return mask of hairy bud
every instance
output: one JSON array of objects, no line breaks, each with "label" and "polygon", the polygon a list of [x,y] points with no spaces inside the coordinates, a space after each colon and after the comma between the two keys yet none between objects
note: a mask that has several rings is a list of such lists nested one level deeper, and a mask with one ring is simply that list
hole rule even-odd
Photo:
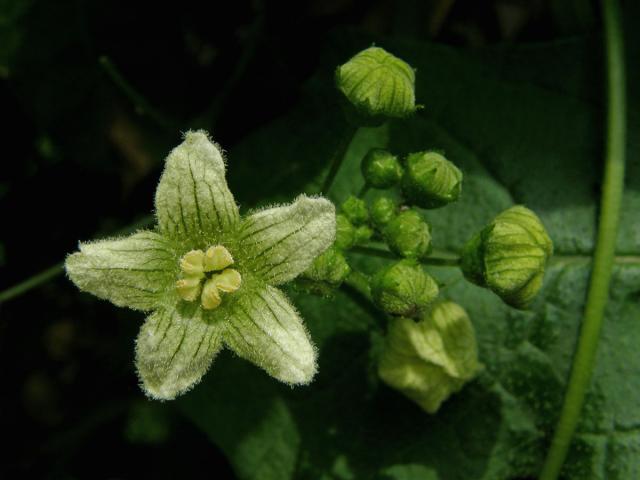
[{"label": "hairy bud", "polygon": [[369,213],[366,204],[363,200],[352,195],[342,204],[341,208],[342,212],[353,225],[361,225],[367,222],[369,218]]},{"label": "hairy bud", "polygon": [[451,162],[438,152],[418,152],[408,155],[406,163],[406,167],[402,181],[402,191],[406,198],[414,205],[428,209],[441,207],[458,199],[461,192],[462,180],[462,172]]},{"label": "hairy bud", "polygon": [[424,256],[429,252],[431,240],[430,230],[428,225],[417,211],[413,210],[406,210],[391,220],[386,226],[384,230],[384,237],[391,251],[403,257],[410,258],[420,258]]},{"label": "hairy bud", "polygon": [[542,285],[546,263],[553,252],[553,244],[540,220],[534,212],[522,206],[514,206],[498,215],[487,227],[470,239],[463,250],[461,266],[466,278],[479,285],[490,289],[498,295],[508,304],[516,308],[526,308],[533,299]]},{"label": "hairy bud", "polygon": [[386,189],[395,185],[400,181],[403,172],[400,164],[396,156],[392,155],[389,151],[378,148],[373,148],[365,156],[361,164],[361,170],[366,183],[373,188]]},{"label": "hairy bud", "polygon": [[370,217],[373,223],[377,228],[381,229],[391,221],[395,217],[397,210],[396,203],[391,198],[385,197],[380,197],[372,202],[369,208]]},{"label": "hairy bud", "polygon": [[378,272],[373,278],[371,284],[372,294],[374,303],[385,312],[396,315],[411,316],[416,316],[438,296],[438,286],[431,276],[426,273],[421,266],[411,260],[402,260]]}]

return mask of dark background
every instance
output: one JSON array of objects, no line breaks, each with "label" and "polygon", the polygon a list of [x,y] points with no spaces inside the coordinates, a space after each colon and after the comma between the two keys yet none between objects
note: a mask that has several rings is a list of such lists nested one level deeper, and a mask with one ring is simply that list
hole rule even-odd
[{"label": "dark background", "polygon": [[[204,127],[230,152],[246,135],[287,111],[298,99],[305,81],[316,71],[326,38],[338,29],[354,29],[373,36],[421,38],[471,48],[500,43],[542,41],[598,30],[597,10],[590,2],[538,1],[363,1],[333,0],[290,3],[260,1],[153,3],[72,0],[52,1],[13,0],[0,6],[0,99],[5,120],[0,178],[0,272],[0,291],[60,261],[77,246],[78,241],[112,233],[149,214],[163,157],[180,140],[180,132],[192,127]],[[0,355],[2,382],[0,430],[7,444],[0,467],[9,478],[39,477],[56,478],[189,478],[194,477],[233,478],[225,458],[213,449],[205,436],[167,404],[147,402],[138,387],[133,365],[133,340],[139,327],[140,316],[80,294],[64,277],[58,277],[35,290],[0,305]],[[230,181],[239,201],[243,203],[242,189],[249,190],[251,165],[241,165]],[[145,100],[131,98],[126,89],[138,91]],[[270,162],[267,154],[254,162]]]}]

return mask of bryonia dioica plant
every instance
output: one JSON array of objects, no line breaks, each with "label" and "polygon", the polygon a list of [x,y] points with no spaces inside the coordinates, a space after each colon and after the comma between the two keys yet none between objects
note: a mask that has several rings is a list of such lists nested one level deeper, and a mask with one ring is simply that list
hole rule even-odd
[{"label": "bryonia dioica plant", "polygon": [[[467,280],[494,293],[513,308],[526,309],[539,290],[553,245],[537,215],[520,204],[499,213],[481,232],[471,232],[459,259],[433,257],[431,229],[421,210],[443,208],[463,195],[463,172],[433,144],[403,157],[381,148],[370,149],[360,164],[366,187],[348,197],[336,212],[333,203],[320,196],[299,196],[292,204],[255,211],[242,217],[225,180],[225,164],[219,147],[203,131],[187,132],[183,143],[170,152],[155,196],[157,227],[127,237],[80,244],[80,251],[67,257],[66,273],[79,288],[119,305],[150,313],[136,341],[136,363],[143,390],[154,399],[172,399],[194,386],[204,375],[218,352],[225,346],[279,380],[289,384],[309,384],[318,368],[316,351],[298,313],[278,287],[295,279],[294,287],[332,300],[332,292],[346,284],[378,308],[387,319],[385,347],[379,355],[378,372],[381,379],[433,414],[451,394],[458,391],[481,370],[473,325],[464,308],[441,295],[445,289],[426,270],[425,265],[446,263],[459,266]],[[336,70],[336,82],[349,120],[356,129],[415,115],[415,71],[407,63],[376,46],[362,51]],[[351,252],[384,257],[390,260],[373,275],[365,275],[351,260]],[[336,156],[324,186],[327,194],[345,151]]]}]

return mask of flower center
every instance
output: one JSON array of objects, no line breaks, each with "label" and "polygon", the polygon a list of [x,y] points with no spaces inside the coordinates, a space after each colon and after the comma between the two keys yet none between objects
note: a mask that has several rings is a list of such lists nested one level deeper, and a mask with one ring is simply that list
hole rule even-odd
[{"label": "flower center", "polygon": [[192,302],[199,298],[203,308],[209,310],[217,308],[221,303],[221,293],[233,293],[240,288],[242,280],[240,273],[236,270],[228,267],[235,263],[229,251],[222,245],[210,246],[205,253],[201,250],[193,250],[186,253],[180,260],[180,267],[181,271],[180,278],[176,283],[176,289],[180,297],[184,300]]}]

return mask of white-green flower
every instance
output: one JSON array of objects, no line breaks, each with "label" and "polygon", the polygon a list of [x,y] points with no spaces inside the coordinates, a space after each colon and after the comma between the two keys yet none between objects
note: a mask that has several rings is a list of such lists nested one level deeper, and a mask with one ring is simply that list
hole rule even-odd
[{"label": "white-green flower", "polygon": [[149,396],[159,399],[172,399],[193,387],[202,377],[219,351],[226,346],[242,357],[256,364],[281,381],[291,384],[309,384],[316,371],[316,351],[298,313],[277,286],[291,280],[307,269],[334,241],[336,226],[334,205],[324,198],[301,195],[292,204],[265,209],[242,218],[225,179],[225,165],[220,150],[202,131],[187,133],[183,142],[169,154],[155,197],[157,227],[152,231],[140,231],[128,237],[80,244],[80,251],[69,256],[65,265],[70,279],[81,289],[120,306],[151,312],[139,334],[136,347],[136,362],[143,389]]}]

